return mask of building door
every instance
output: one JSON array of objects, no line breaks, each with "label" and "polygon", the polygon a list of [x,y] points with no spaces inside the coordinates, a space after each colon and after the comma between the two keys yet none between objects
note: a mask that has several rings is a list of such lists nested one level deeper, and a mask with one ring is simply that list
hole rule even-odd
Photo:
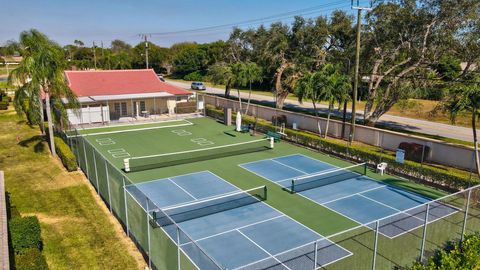
[{"label": "building door", "polygon": [[126,102],[123,102],[119,103],[114,103],[114,109],[115,115],[120,117],[127,116],[127,106]]}]

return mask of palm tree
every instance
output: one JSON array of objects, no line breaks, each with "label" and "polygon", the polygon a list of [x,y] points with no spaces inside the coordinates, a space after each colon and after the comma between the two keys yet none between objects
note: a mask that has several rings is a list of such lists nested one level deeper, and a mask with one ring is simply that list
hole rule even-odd
[{"label": "palm tree", "polygon": [[331,116],[331,112],[333,108],[335,103],[342,104],[350,99],[349,92],[351,84],[350,84],[348,76],[340,74],[339,70],[335,67],[330,65],[326,65],[327,69],[327,82],[325,86],[324,97],[325,100],[328,101],[328,110],[327,121],[325,129],[325,133],[324,137],[326,138],[328,134],[328,130]]},{"label": "palm tree", "polygon": [[[33,114],[38,121],[43,135],[45,132],[43,114],[43,103],[42,98],[45,99],[46,110],[48,125],[50,147],[52,155],[56,156],[53,131],[54,127],[51,104],[51,97],[59,99],[66,98],[70,106],[77,107],[78,103],[75,96],[66,83],[64,77],[64,69],[66,65],[61,47],[39,31],[32,29],[32,30],[21,32],[18,45],[23,58],[17,69],[13,70],[9,77],[10,83],[17,82],[23,85],[16,91],[15,98],[15,103],[17,112],[22,112],[28,115]],[[63,113],[65,108],[62,102],[56,102],[55,104]],[[28,106],[26,105],[25,101],[28,101]],[[66,114],[61,113],[62,117]]]},{"label": "palm tree", "polygon": [[[326,138],[328,134],[328,129],[331,116],[331,112],[336,102],[340,103],[349,99],[348,94],[349,86],[348,77],[344,75],[341,75],[337,67],[330,64],[325,64],[321,70],[314,73],[306,72],[295,84],[295,93],[300,103],[302,103],[304,99],[311,99],[315,114],[318,118],[317,102],[322,101],[328,101],[328,112],[324,138]],[[321,135],[321,128],[319,122],[318,123],[319,132]]]},{"label": "palm tree", "polygon": [[[252,85],[253,82],[261,82],[262,80],[262,69],[256,64],[252,62],[246,62],[248,63],[243,63],[242,68],[239,72],[237,82],[238,80],[238,85],[244,87],[248,85],[249,85],[249,93],[248,97],[247,106],[245,112],[248,113],[250,102],[251,101]],[[238,94],[240,98],[240,93],[238,90]]]},{"label": "palm tree", "polygon": [[[310,99],[312,103],[314,110],[315,116],[319,117],[318,116],[317,103],[321,100],[322,96],[321,89],[323,88],[322,83],[320,79],[322,75],[318,72],[313,73],[307,72],[295,82],[294,87],[294,92],[297,97],[299,102],[302,103],[306,99]],[[320,121],[317,121],[317,123],[319,134],[321,134],[321,128]]]},{"label": "palm tree", "polygon": [[449,113],[452,123],[455,123],[456,118],[458,114],[463,112],[467,112],[471,113],[471,120],[473,136],[474,147],[475,155],[475,162],[476,166],[477,174],[480,175],[480,163],[478,149],[478,140],[477,135],[476,124],[480,107],[480,78],[477,77],[471,84],[465,85],[461,85],[455,86],[449,89],[449,93],[447,98],[444,102],[444,106]]}]

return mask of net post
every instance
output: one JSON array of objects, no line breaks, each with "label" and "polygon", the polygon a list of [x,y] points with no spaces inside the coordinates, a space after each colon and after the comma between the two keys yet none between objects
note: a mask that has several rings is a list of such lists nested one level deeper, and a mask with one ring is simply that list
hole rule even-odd
[{"label": "net post", "polygon": [[124,168],[126,172],[130,172],[129,160],[131,159],[127,158],[123,160],[124,164]]},{"label": "net post", "polygon": [[129,227],[128,214],[127,201],[126,188],[125,181],[125,177],[122,177],[124,198],[125,216],[125,220],[127,235],[130,236]]},{"label": "net post", "polygon": [[428,219],[429,214],[430,204],[426,204],[426,209],[424,225],[423,232],[421,247],[420,256],[420,262],[422,262],[424,261],[424,257],[425,243],[427,231]]},{"label": "net post", "polygon": [[467,201],[466,204],[464,217],[463,222],[462,231],[461,236],[460,245],[463,243],[466,229],[467,221],[468,217],[468,213],[470,202],[472,189],[469,189],[467,197]]},{"label": "net post", "polygon": [[268,195],[267,191],[267,187],[266,184],[263,188],[264,192],[264,200],[267,200],[267,195],[268,197],[267,193]]},{"label": "net post", "polygon": [[93,147],[92,145],[92,151],[94,166],[95,171],[96,183],[97,194],[100,195],[99,190],[99,189],[98,172],[96,164],[96,160],[95,151],[96,151]]},{"label": "net post", "polygon": [[365,161],[364,166],[364,175],[367,175],[367,171],[368,167],[367,169],[367,164]]},{"label": "net post", "polygon": [[314,246],[314,265],[313,269],[315,270],[317,268],[318,262],[317,264],[318,260],[318,243],[319,242],[315,241]]},{"label": "net post", "polygon": [[111,213],[113,213],[112,206],[111,194],[110,185],[108,169],[108,163],[106,159],[104,159],[105,167],[106,177],[108,193],[109,201],[109,209]]},{"label": "net post", "polygon": [[375,229],[374,246],[372,262],[372,270],[375,270],[376,268],[376,260],[378,244],[379,225],[380,221],[378,219],[375,223]]},{"label": "net post", "polygon": [[294,194],[295,190],[295,179],[292,179],[291,182],[291,188],[290,193],[293,194]]},{"label": "net post", "polygon": [[269,137],[270,143],[270,148],[273,149],[274,147],[274,138],[273,137]]}]

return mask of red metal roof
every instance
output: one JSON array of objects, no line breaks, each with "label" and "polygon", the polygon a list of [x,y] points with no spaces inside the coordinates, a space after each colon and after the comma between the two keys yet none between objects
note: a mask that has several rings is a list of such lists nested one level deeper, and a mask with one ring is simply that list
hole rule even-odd
[{"label": "red metal roof", "polygon": [[150,93],[159,92],[166,92],[175,95],[186,95],[191,94],[191,92],[161,81],[155,73],[153,69],[145,69],[141,70],[112,70],[78,71],[65,71],[66,78],[71,89],[78,97],[85,96],[113,95],[128,94]]}]

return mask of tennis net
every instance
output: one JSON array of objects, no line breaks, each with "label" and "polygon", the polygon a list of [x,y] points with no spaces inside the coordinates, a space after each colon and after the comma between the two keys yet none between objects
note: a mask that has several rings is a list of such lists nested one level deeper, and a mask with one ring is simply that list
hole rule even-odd
[{"label": "tennis net", "polygon": [[362,164],[353,165],[348,167],[336,169],[324,172],[310,174],[302,176],[292,179],[291,184],[291,192],[293,193],[315,188],[346,180],[355,178],[362,175],[366,175],[367,167],[367,163],[360,163]]},{"label": "tennis net", "polygon": [[131,172],[151,169],[171,166],[183,164],[224,157],[256,152],[273,148],[273,143],[268,139],[260,139],[257,140],[232,144],[218,146],[200,149],[185,151],[162,154],[128,158],[124,160],[124,170],[127,172]]},{"label": "tennis net", "polygon": [[158,226],[167,226],[173,224],[173,222],[178,223],[189,220],[194,219],[213,214],[230,210],[263,201],[267,199],[267,190],[266,186],[259,187],[244,191],[239,191],[218,196],[195,201],[188,203],[173,206],[156,210],[152,212],[152,217]]}]

